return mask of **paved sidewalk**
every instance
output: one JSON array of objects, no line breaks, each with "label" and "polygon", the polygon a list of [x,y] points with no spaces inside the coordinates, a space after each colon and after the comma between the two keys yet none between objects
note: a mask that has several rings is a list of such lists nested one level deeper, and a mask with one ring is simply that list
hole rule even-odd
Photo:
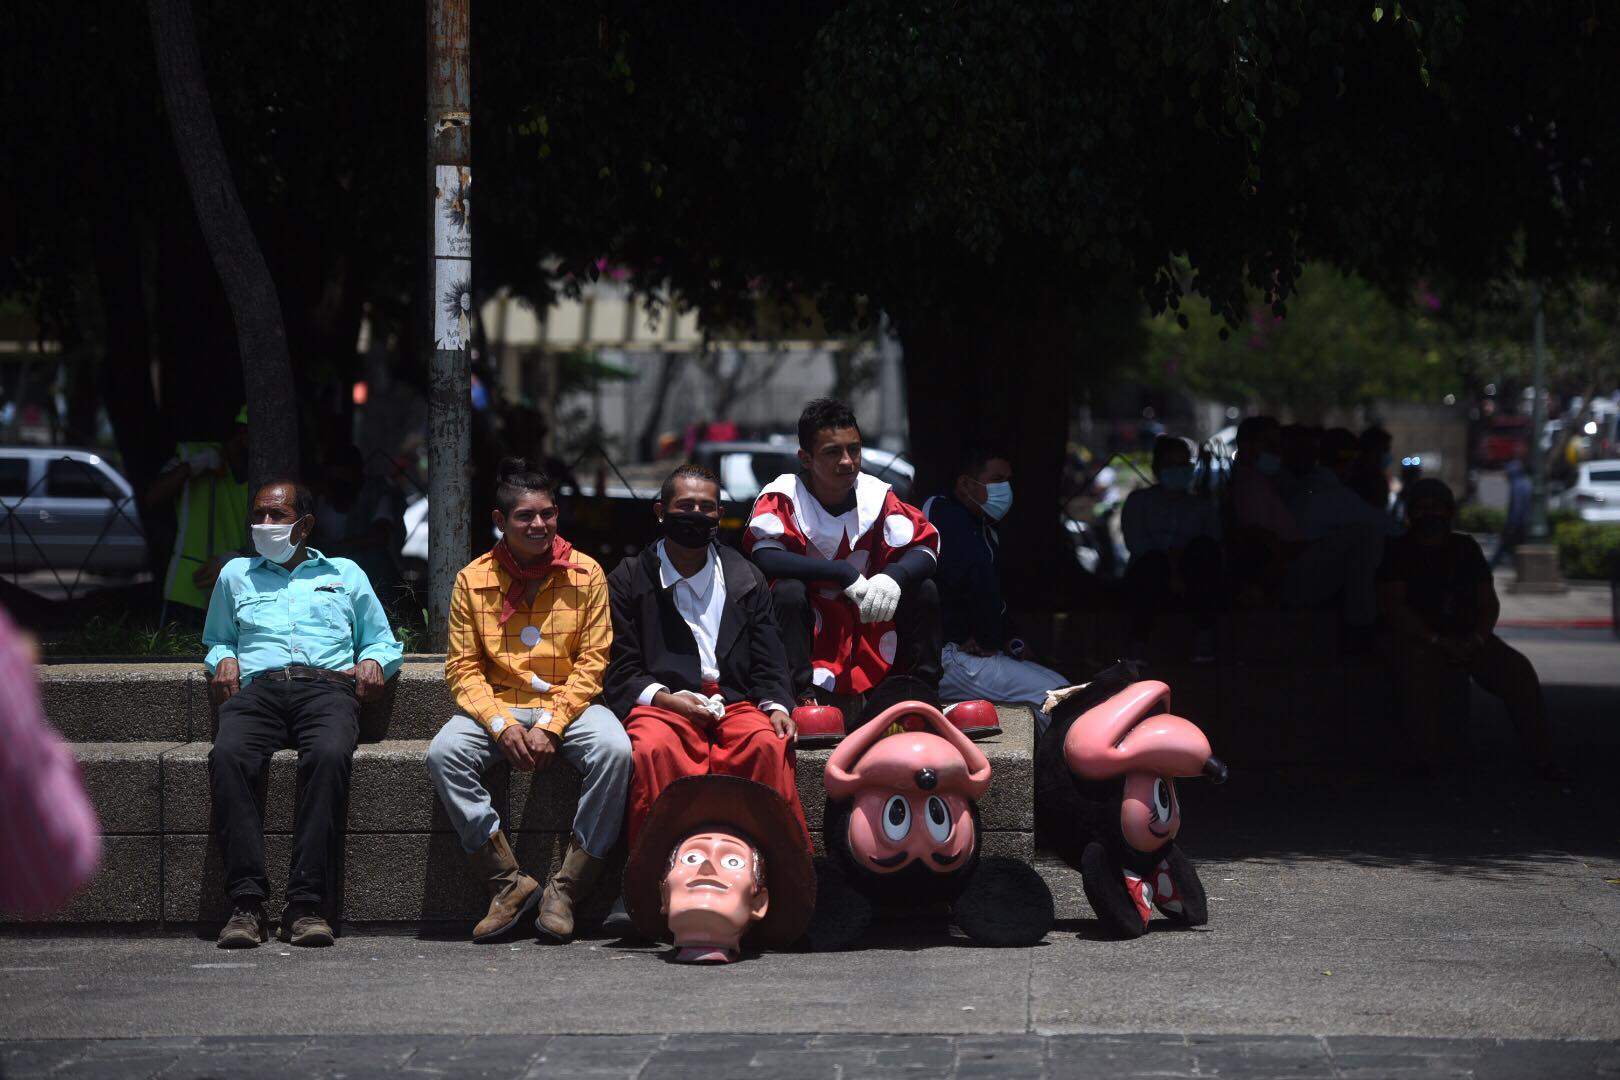
[{"label": "paved sidewalk", "polygon": [[1556,626],[1590,628],[1608,628],[1612,622],[1612,602],[1610,586],[1606,582],[1570,581],[1566,592],[1555,594],[1517,593],[1510,589],[1516,575],[1510,568],[1495,571],[1495,587],[1501,602],[1500,627],[1545,627]]},{"label": "paved sidewalk", "polygon": [[341,1077],[353,1080],[375,1077],[533,1078],[622,1077],[628,1080],[723,1080],[738,1077],[784,1080],[945,1077],[967,1080],[1233,1076],[1449,1078],[1612,1077],[1620,1070],[1620,1043],[1422,1038],[1188,1036],[1169,1034],[1126,1036],[1034,1036],[782,1035],[719,1034],[611,1037],[577,1036],[369,1038],[365,1037],[199,1038],[0,1043],[0,1072],[15,1080],[43,1077]]}]

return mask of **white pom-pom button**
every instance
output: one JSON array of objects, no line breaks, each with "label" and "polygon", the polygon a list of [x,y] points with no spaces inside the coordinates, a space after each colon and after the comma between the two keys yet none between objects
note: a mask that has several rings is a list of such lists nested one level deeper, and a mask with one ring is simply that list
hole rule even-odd
[{"label": "white pom-pom button", "polygon": [[887,663],[893,664],[897,651],[897,631],[891,630],[882,634],[879,639],[877,648],[880,656]]},{"label": "white pom-pom button", "polygon": [[540,641],[542,636],[539,628],[533,625],[528,625],[522,629],[519,636],[524,645],[531,648],[535,647]]},{"label": "white pom-pom button", "polygon": [[819,667],[812,670],[812,681],[815,686],[824,690],[831,690],[835,687],[836,675],[828,669]]},{"label": "white pom-pom button", "polygon": [[902,515],[894,514],[884,519],[884,540],[890,548],[900,548],[910,543],[915,535],[915,527],[910,519]]}]

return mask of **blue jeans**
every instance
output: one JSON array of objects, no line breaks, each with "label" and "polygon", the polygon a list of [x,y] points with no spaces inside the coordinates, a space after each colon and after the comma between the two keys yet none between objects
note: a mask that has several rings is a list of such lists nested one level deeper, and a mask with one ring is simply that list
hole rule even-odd
[{"label": "blue jeans", "polygon": [[[600,705],[591,705],[564,730],[559,754],[582,775],[582,788],[573,823],[573,838],[592,857],[603,858],[618,839],[624,816],[632,770],[631,744],[623,726],[610,710]],[[483,847],[500,827],[500,819],[481,777],[504,756],[485,729],[468,716],[458,715],[449,720],[431,742],[427,755],[427,770],[465,851],[472,853]],[[534,724],[534,709],[511,708],[506,711],[527,729]]]}]

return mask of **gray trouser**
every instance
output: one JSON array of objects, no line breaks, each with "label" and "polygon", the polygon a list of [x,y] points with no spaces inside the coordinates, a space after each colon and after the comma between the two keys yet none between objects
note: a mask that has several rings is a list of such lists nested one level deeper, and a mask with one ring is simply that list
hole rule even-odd
[{"label": "gray trouser", "polygon": [[[573,823],[573,836],[589,855],[604,857],[618,838],[625,811],[632,768],[631,744],[623,726],[610,710],[600,705],[591,705],[563,731],[560,756],[582,775],[582,788]],[[465,851],[470,853],[479,850],[500,827],[500,819],[481,777],[504,756],[485,729],[471,718],[459,714],[448,721],[431,742],[427,755],[428,772]],[[534,709],[507,709],[511,716],[527,728],[534,723]]]}]

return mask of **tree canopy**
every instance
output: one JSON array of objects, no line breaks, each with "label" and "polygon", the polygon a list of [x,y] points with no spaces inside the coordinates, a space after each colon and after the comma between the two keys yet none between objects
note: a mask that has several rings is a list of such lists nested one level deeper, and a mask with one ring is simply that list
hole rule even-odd
[{"label": "tree canopy", "polygon": [[[475,288],[508,287],[540,303],[612,263],[643,291],[679,296],[717,323],[747,323],[767,296],[836,328],[887,311],[906,344],[915,446],[925,487],[947,481],[952,445],[979,430],[1003,434],[1026,467],[1017,517],[1054,503],[1071,372],[1116,361],[1142,306],[1184,314],[1194,304],[1241,328],[1256,300],[1283,314],[1308,262],[1345,268],[1396,297],[1424,276],[1444,276],[1466,290],[1503,277],[1613,279],[1620,192],[1620,125],[1614,124],[1620,15],[1600,5],[1467,0],[1302,5],[1274,0],[1169,0],[1151,5],[1069,0],[857,0],[825,5],[504,4],[472,0],[473,157],[480,194]],[[85,5],[7,5],[0,14],[8,190],[0,291],[26,297],[63,339],[100,348],[105,399],[129,461],[165,453],[185,412],[241,400],[230,322],[179,186],[139,9],[110,1]],[[196,13],[212,98],[239,189],[278,283],[309,430],[343,429],[360,312],[398,339],[397,368],[415,379],[421,316],[423,13],[411,5],[336,5],[297,0],[254,8],[204,6]],[[154,426],[140,377],[156,357],[163,373],[163,421]]]}]

